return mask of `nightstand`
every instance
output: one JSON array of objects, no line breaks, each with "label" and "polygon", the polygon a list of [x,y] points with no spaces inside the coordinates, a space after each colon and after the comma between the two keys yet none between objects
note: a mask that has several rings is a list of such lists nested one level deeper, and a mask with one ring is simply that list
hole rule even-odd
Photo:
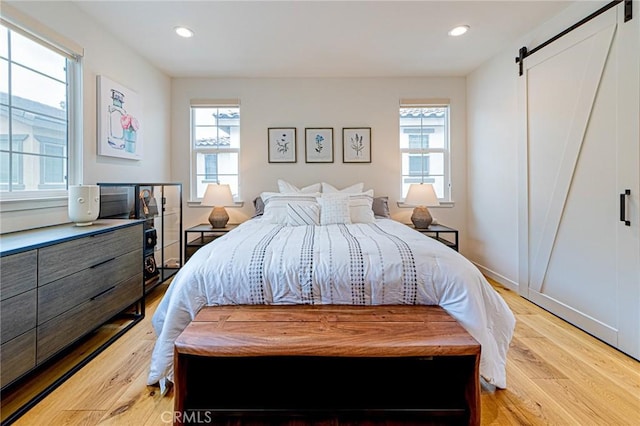
[{"label": "nightstand", "polygon": [[[210,242],[224,235],[238,226],[237,224],[229,224],[223,228],[214,228],[209,224],[201,224],[185,229],[184,234],[185,245],[184,254],[185,262],[200,248]],[[199,234],[197,238],[190,240],[189,233]]]},{"label": "nightstand", "polygon": [[437,240],[451,248],[458,251],[458,230],[449,227],[444,225],[437,225],[431,224],[428,228],[424,229],[416,229],[413,224],[408,224],[409,227],[428,236]]}]

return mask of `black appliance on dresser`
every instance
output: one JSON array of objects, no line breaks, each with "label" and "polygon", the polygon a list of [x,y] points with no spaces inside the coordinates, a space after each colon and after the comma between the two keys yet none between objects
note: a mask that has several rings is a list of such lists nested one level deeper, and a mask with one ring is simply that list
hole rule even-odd
[{"label": "black appliance on dresser", "polygon": [[100,218],[123,219],[144,219],[144,265],[145,292],[148,292],[177,273],[183,262],[182,255],[182,183],[98,183],[100,190]]}]

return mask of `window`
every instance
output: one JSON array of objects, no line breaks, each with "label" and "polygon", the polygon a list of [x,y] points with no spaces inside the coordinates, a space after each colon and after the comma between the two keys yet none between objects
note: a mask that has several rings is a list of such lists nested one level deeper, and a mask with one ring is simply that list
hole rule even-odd
[{"label": "window", "polygon": [[0,193],[2,199],[35,198],[58,196],[66,196],[66,191],[76,171],[70,169],[70,165],[78,163],[70,160],[76,141],[72,139],[79,121],[75,119],[76,99],[81,99],[79,82],[81,49],[74,46],[68,49],[26,30],[3,16],[0,26],[0,164],[2,168],[0,175]]},{"label": "window", "polygon": [[409,106],[401,105],[399,111],[400,147],[402,162],[402,197],[406,196],[410,183],[432,183],[439,200],[450,201],[449,154],[449,105]]},{"label": "window", "polygon": [[240,130],[240,110],[238,102],[233,105],[191,105],[191,129],[192,173],[191,200],[202,200],[208,183],[216,183],[229,184],[234,197],[238,197],[239,187],[239,178],[238,174],[239,166]]}]

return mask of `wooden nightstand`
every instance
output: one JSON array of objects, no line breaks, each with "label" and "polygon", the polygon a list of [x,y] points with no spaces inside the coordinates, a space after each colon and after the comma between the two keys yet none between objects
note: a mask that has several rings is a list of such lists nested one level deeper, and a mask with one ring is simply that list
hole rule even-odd
[{"label": "wooden nightstand", "polygon": [[[184,254],[185,262],[200,248],[210,242],[224,235],[238,226],[237,224],[229,224],[223,228],[214,228],[209,224],[201,224],[185,229],[184,234],[185,245]],[[188,235],[191,233],[200,234],[197,238],[190,240]]]},{"label": "wooden nightstand", "polygon": [[415,228],[413,224],[408,224],[408,226],[415,230],[435,239],[441,242],[451,248],[457,251],[459,250],[458,241],[458,230],[449,227],[444,225],[437,225],[431,224],[428,228],[424,229],[419,229]]}]

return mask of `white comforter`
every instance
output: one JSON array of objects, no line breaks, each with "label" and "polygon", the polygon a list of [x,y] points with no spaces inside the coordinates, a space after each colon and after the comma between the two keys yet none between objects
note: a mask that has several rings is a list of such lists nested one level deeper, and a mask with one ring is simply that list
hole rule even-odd
[{"label": "white comforter", "polygon": [[174,278],[153,316],[152,323],[158,337],[152,356],[148,384],[160,384],[162,388],[173,379],[173,343],[203,306],[234,304],[354,304],[358,305],[405,304],[441,305],[482,345],[480,368],[481,377],[499,388],[506,388],[506,355],[515,325],[515,318],[503,299],[490,285],[475,266],[458,253],[433,239],[390,219],[378,219],[375,223],[361,224],[293,227],[266,223],[259,219],[253,219],[197,251]]}]

